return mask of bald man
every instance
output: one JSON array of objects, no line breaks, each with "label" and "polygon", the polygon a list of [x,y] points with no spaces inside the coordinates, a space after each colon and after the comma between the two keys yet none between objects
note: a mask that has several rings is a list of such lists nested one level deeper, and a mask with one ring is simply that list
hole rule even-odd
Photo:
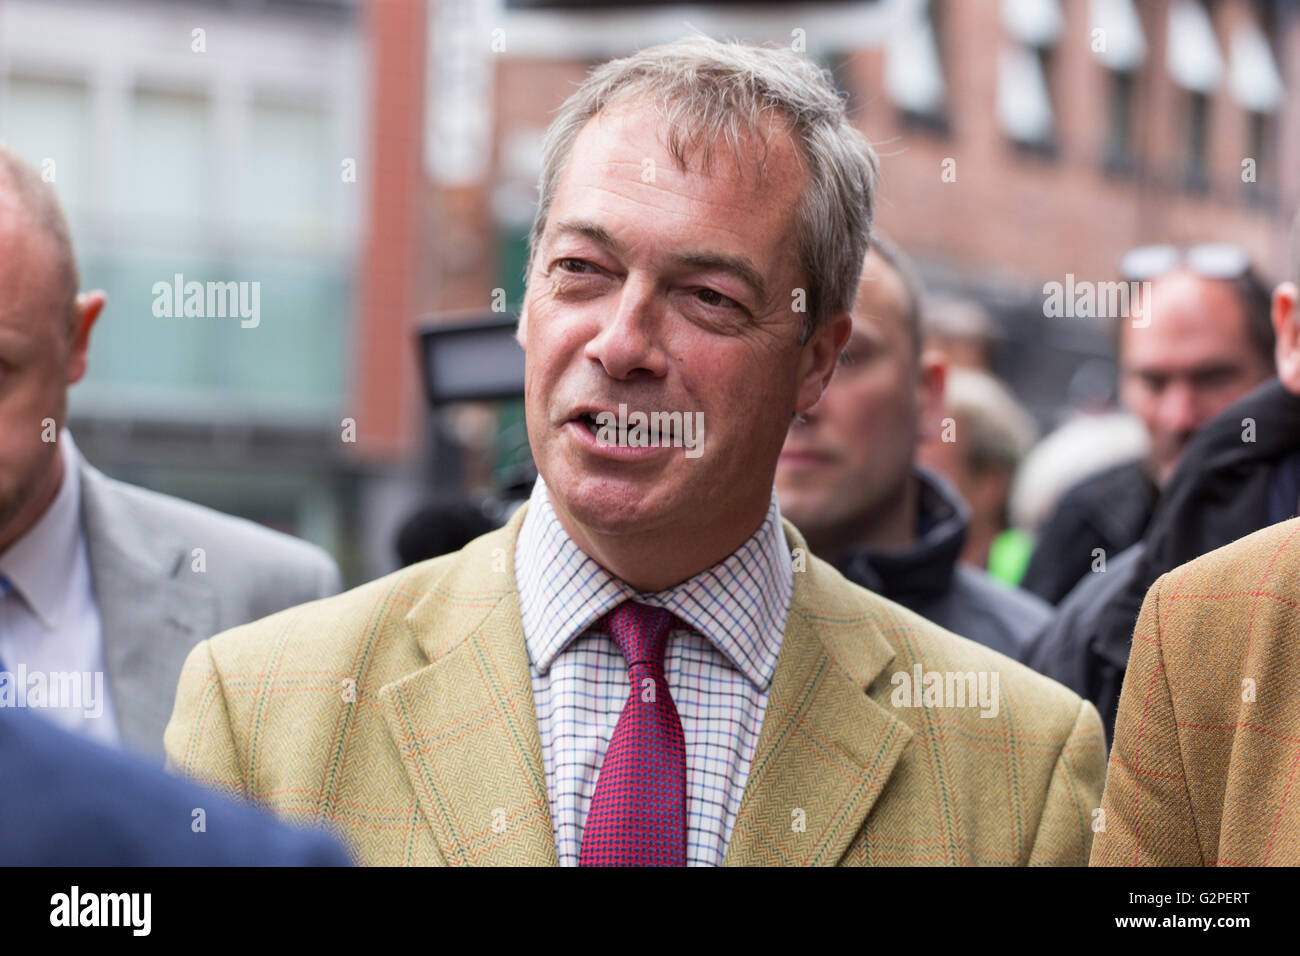
[{"label": "bald man", "polygon": [[[162,763],[162,738],[183,661],[192,646],[218,631],[339,590],[338,570],[331,558],[315,547],[245,521],[112,480],[85,462],[66,428],[67,390],[85,375],[91,330],[106,305],[104,291],[81,292],[68,227],[52,190],[29,164],[0,142],[0,707],[25,707],[89,738],[141,750]],[[203,562],[191,560],[197,548],[203,549]]]}]

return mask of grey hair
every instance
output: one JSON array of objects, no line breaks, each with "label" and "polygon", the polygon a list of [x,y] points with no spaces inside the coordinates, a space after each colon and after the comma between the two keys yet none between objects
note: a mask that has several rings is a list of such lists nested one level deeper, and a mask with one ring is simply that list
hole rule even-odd
[{"label": "grey hair", "polygon": [[715,143],[724,141],[740,164],[743,141],[765,142],[763,122],[771,114],[788,125],[810,177],[797,209],[798,261],[808,286],[800,342],[805,344],[825,319],[852,309],[870,238],[875,192],[879,174],[877,157],[866,137],[849,123],[842,97],[836,91],[830,74],[789,49],[718,41],[698,34],[599,64],[560,108],[544,137],[538,206],[528,241],[528,274],[543,236],[554,197],[577,136],[590,119],[610,106],[637,96],[651,97],[667,131],[666,147],[683,173],[688,167],[688,157],[700,151],[706,172],[710,167]]},{"label": "grey hair", "polygon": [[46,234],[53,246],[57,261],[56,265],[64,297],[65,319],[70,335],[75,328],[76,310],[75,305],[80,281],[69,227],[54,190],[41,176],[35,167],[5,143],[0,140],[0,194],[10,192],[38,229]]}]

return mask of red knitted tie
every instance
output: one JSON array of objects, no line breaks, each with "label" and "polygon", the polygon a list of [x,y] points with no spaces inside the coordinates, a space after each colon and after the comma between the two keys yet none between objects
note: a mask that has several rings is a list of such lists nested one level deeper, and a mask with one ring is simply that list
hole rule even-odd
[{"label": "red knitted tie", "polygon": [[627,600],[601,620],[602,628],[613,637],[628,664],[630,693],[607,749],[585,823],[579,861],[581,866],[684,866],[686,861],[686,791],[685,746],[682,726],[665,678],[664,657],[670,630],[681,623],[670,611]]}]

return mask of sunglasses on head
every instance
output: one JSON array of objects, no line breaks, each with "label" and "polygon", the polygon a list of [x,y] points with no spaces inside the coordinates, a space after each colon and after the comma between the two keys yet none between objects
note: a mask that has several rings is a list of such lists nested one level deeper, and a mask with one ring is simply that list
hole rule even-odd
[{"label": "sunglasses on head", "polygon": [[1123,278],[1130,281],[1152,280],[1184,267],[1205,278],[1230,280],[1241,278],[1252,270],[1250,257],[1241,247],[1228,243],[1204,243],[1186,247],[1169,244],[1146,245],[1132,249],[1121,258],[1119,270]]}]

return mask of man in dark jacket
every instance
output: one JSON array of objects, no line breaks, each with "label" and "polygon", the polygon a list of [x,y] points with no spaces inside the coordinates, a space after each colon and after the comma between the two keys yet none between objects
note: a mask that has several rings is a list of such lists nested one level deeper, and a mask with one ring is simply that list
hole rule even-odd
[{"label": "man in dark jacket", "polygon": [[922,350],[919,311],[919,287],[907,264],[891,246],[877,242],[866,258],[853,315],[853,331],[834,376],[819,402],[791,427],[777,466],[776,487],[780,509],[804,534],[812,551],[833,563],[848,579],[903,605],[946,628],[1014,658],[1050,615],[1049,607],[1032,595],[999,585],[980,570],[958,563],[968,523],[968,507],[945,481],[914,465],[920,435],[939,432],[946,366],[940,353]]},{"label": "man in dark jacket", "polygon": [[1264,527],[1297,515],[1300,485],[1300,334],[1297,330],[1296,284],[1286,281],[1273,292],[1272,320],[1276,333],[1277,379],[1268,381],[1205,425],[1191,440],[1162,493],[1147,529],[1138,543],[1110,562],[1104,572],[1087,575],[1066,598],[1049,627],[1037,637],[1022,659],[1029,665],[1075,690],[1096,705],[1111,735],[1134,630],[1145,593],[1161,574]]},{"label": "man in dark jacket", "polygon": [[1169,479],[1195,433],[1219,413],[1273,375],[1274,340],[1268,287],[1256,276],[1245,253],[1235,247],[1212,244],[1181,251],[1173,247],[1145,247],[1129,254],[1121,268],[1125,278],[1146,283],[1147,293],[1132,317],[1119,317],[1116,337],[1120,395],[1124,405],[1142,422],[1150,441],[1147,458],[1122,464],[1085,479],[1068,492],[1042,530],[1021,586],[1053,604],[1059,604],[1069,591],[1092,571],[1099,551],[1108,561],[1140,540],[1154,512],[1158,491]]}]

